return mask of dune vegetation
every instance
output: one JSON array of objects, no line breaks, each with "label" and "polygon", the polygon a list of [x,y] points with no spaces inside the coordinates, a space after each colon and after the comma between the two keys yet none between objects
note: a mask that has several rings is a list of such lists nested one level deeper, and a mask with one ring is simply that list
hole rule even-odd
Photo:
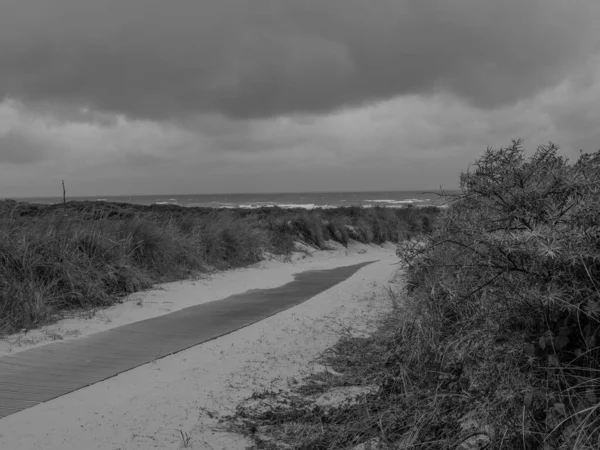
[{"label": "dune vegetation", "polygon": [[183,279],[200,272],[244,266],[258,262],[268,254],[289,256],[297,240],[319,249],[326,249],[330,240],[347,246],[352,240],[368,243],[396,242],[410,237],[422,230],[431,230],[438,208],[407,208],[397,209],[352,207],[326,210],[289,210],[274,208],[251,210],[232,210],[204,208],[187,208],[171,205],[140,205],[99,202],[68,202],[64,204],[45,205],[22,203],[9,200],[0,202],[0,335],[31,328],[54,320],[67,311],[107,307],[125,295],[148,288],[157,283]]},{"label": "dune vegetation", "polygon": [[[398,247],[398,255],[405,270],[395,291],[390,292],[397,306],[371,338],[343,338],[322,360],[336,371],[335,375],[322,374],[308,379],[295,392],[302,395],[268,412],[238,411],[237,429],[246,430],[262,448],[329,449],[355,448],[418,449],[600,449],[600,152],[582,155],[573,163],[559,156],[555,144],[541,146],[528,158],[519,140],[507,148],[489,149],[460,178],[461,192],[447,197],[452,205],[441,213],[432,232],[416,241],[404,241]],[[317,407],[309,399],[327,390],[338,386],[369,386],[374,388],[357,401],[326,409]]]}]

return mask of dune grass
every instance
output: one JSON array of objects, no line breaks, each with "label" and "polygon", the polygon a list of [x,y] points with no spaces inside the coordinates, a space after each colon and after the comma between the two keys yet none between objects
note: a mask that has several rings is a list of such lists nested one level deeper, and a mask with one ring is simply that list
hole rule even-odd
[{"label": "dune grass", "polygon": [[199,272],[245,266],[259,261],[268,253],[282,255],[290,254],[297,240],[320,249],[326,249],[329,239],[347,245],[352,239],[369,244],[408,238],[424,229],[429,229],[437,213],[436,209],[421,209],[347,208],[309,211],[268,208],[257,210],[217,210],[209,208],[186,208],[170,205],[155,205],[149,206],[100,202],[69,202],[65,205],[40,205],[3,201],[0,205],[0,335],[54,321],[64,311],[111,306],[125,295],[148,288],[157,283],[183,279]]},{"label": "dune grass", "polygon": [[[335,386],[374,385],[378,392],[364,396],[360,402],[324,411],[309,403],[295,409],[290,419],[269,415],[242,417],[245,428],[262,448],[346,449],[364,442],[363,448],[408,449],[495,449],[588,450],[600,448],[600,153],[584,154],[573,164],[558,155],[553,143],[540,148],[528,159],[519,140],[507,148],[488,150],[460,179],[461,193],[447,198],[453,204],[440,214],[435,231],[418,242],[402,242],[397,251],[405,270],[403,282],[391,296],[398,305],[375,335],[366,339],[343,339],[324,357],[326,364],[344,376],[308,380],[299,390],[307,395]],[[277,436],[278,444],[255,433],[251,430],[267,430],[266,435]]]}]

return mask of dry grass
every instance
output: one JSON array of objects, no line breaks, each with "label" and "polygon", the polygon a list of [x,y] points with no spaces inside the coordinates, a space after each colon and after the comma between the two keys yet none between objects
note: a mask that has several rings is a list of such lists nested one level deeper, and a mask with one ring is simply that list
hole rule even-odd
[{"label": "dry grass", "polygon": [[52,321],[68,310],[101,308],[113,304],[125,295],[148,288],[157,283],[186,278],[198,272],[244,266],[260,261],[265,253],[289,255],[299,239],[314,247],[324,249],[326,240],[335,240],[345,245],[352,239],[376,243],[401,239],[424,228],[422,216],[432,220],[436,215],[436,210],[416,209],[397,210],[349,208],[319,211],[285,210],[273,208],[250,211],[153,205],[149,206],[98,202],[69,202],[64,205],[36,205],[6,201],[0,203],[0,335],[30,328]]}]

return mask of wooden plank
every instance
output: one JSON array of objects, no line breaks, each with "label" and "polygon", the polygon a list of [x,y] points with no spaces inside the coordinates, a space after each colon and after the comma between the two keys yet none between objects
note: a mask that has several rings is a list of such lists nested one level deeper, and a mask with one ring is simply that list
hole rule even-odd
[{"label": "wooden plank", "polygon": [[142,354],[145,352],[150,354],[153,349],[149,347],[147,348],[140,346],[137,350],[132,348],[133,349],[124,348],[120,351],[116,350],[110,352],[105,349],[79,345],[74,345],[69,347],[53,348],[45,348],[44,352],[40,354],[40,358],[45,358],[49,361],[55,360],[64,360],[63,358],[69,357],[76,361],[86,361],[97,357],[101,357],[106,360],[120,360],[124,358],[134,356],[137,354]]},{"label": "wooden plank", "polygon": [[[0,360],[0,378],[3,375],[12,376],[18,376],[26,378],[31,378],[56,377],[67,374],[71,378],[85,376],[97,378],[101,378],[106,372],[110,373],[115,367],[115,365],[101,367],[92,365],[85,367],[79,367],[75,368],[68,365],[59,366],[36,367],[33,368],[24,366],[23,367],[3,365]],[[123,362],[123,365],[118,367],[127,366],[127,362]]]},{"label": "wooden plank", "polygon": [[19,410],[25,409],[36,405],[40,403],[36,401],[18,400],[8,399],[0,399],[0,408],[14,409]]},{"label": "wooden plank", "polygon": [[63,395],[61,392],[51,392],[47,391],[42,393],[38,392],[18,391],[20,392],[6,392],[0,391],[0,405],[2,405],[4,400],[26,400],[40,402],[44,402]]},{"label": "wooden plank", "polygon": [[[95,358],[86,360],[55,360],[51,363],[59,364],[63,367],[67,366],[74,369],[90,367],[112,367],[115,361],[113,360],[109,361],[96,357]],[[39,358],[36,360],[31,360],[28,356],[25,358],[18,358],[14,360],[7,361],[9,360],[0,359],[0,366],[4,366],[8,369],[13,368],[29,368],[32,370],[39,368],[48,366],[49,360]]]},{"label": "wooden plank", "polygon": [[0,406],[0,418],[5,417],[9,415],[13,414],[22,410],[22,408],[11,408]]},{"label": "wooden plank", "polygon": [[2,384],[3,387],[2,392],[34,392],[43,394],[44,393],[59,393],[60,395],[64,395],[79,389],[79,387],[67,386],[56,386],[54,382],[52,381],[45,383],[39,383],[37,384],[29,382],[25,382],[18,380],[8,380]]},{"label": "wooden plank", "polygon": [[61,373],[72,371],[79,371],[94,368],[99,370],[129,364],[135,362],[146,360],[148,358],[141,355],[136,358],[123,358],[105,358],[101,355],[96,355],[86,360],[66,360],[58,359],[40,358],[39,364],[34,363],[29,360],[25,360],[20,362],[13,360],[9,362],[5,363],[0,358],[0,367],[3,367],[7,370],[28,370],[34,372],[44,369],[51,371],[58,371]]},{"label": "wooden plank", "polygon": [[66,393],[70,392],[70,388],[53,388],[46,386],[37,387],[33,386],[23,386],[12,384],[0,383],[0,394],[3,393],[27,392],[36,393],[45,393],[50,391],[58,393],[62,395]]},{"label": "wooden plank", "polygon": [[24,373],[16,373],[0,372],[0,378],[3,380],[12,380],[13,382],[32,383],[56,383],[57,387],[63,385],[67,387],[78,388],[84,385],[100,381],[106,378],[115,371],[109,371],[107,375],[97,375],[91,371],[86,373],[78,373],[74,374],[66,372],[62,374]]}]

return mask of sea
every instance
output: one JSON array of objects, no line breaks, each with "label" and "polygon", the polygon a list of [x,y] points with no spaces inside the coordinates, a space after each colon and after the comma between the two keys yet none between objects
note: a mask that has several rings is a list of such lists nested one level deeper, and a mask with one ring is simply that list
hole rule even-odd
[{"label": "sea", "polygon": [[[332,208],[350,206],[372,207],[377,206],[399,208],[409,205],[420,207],[427,206],[442,206],[445,202],[440,196],[438,191],[382,191],[378,192],[322,192],[300,193],[251,193],[229,194],[199,194],[177,195],[134,195],[110,196],[67,197],[67,200],[82,201],[100,201],[148,205],[155,204],[179,205],[185,207],[238,208],[256,208],[269,207],[313,209],[318,208]],[[15,198],[15,200],[44,204],[59,203],[63,201],[62,197],[37,197],[35,198]]]}]

